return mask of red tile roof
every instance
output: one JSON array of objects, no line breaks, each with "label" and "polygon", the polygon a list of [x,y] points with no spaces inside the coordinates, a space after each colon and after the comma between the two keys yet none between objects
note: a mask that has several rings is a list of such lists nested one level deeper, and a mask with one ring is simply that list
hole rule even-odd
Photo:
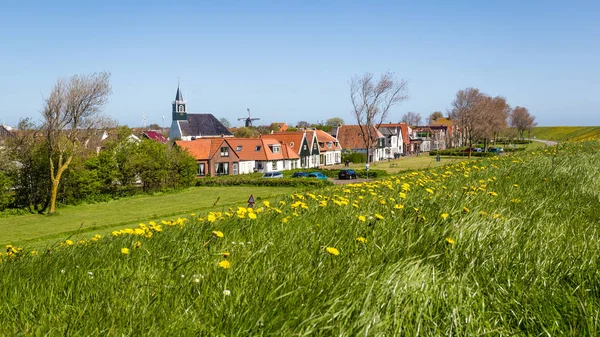
[{"label": "red tile roof", "polygon": [[[337,137],[343,149],[362,149],[366,148],[362,135],[361,128],[366,131],[365,126],[353,125],[341,125],[337,130]],[[372,137],[384,137],[374,126],[372,126],[373,130],[372,133]],[[377,139],[374,139],[372,143],[372,147],[375,147],[377,144]]]},{"label": "red tile roof", "polygon": [[[338,140],[334,137],[326,132],[322,130],[315,130],[317,139],[319,143],[321,153],[322,152],[339,150],[343,150]],[[329,147],[328,143],[330,143],[331,147]]]},{"label": "red tile roof", "polygon": [[166,137],[160,133],[156,131],[154,131],[150,130],[152,131],[147,131],[143,133],[143,135],[150,139],[154,140],[160,143],[165,143],[168,141]]}]

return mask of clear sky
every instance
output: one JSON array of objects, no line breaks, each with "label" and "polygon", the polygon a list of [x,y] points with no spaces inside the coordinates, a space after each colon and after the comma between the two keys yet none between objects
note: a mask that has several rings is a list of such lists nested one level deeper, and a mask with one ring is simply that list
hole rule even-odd
[{"label": "clear sky", "polygon": [[389,70],[408,81],[411,99],[393,108],[389,120],[396,123],[406,111],[416,111],[424,117],[437,110],[445,112],[459,89],[474,87],[488,94],[505,96],[511,105],[527,107],[541,126],[566,125],[600,125],[600,1],[361,1],[188,1],[21,1],[0,3],[0,122],[15,126],[20,118],[29,117],[39,120],[43,100],[58,77],[104,71],[111,71],[113,91],[105,111],[123,124],[139,128],[145,115],[147,123],[170,125],[171,107],[179,77],[189,112],[211,112],[218,118],[224,117],[239,126],[237,118],[247,116],[246,108],[264,124],[279,121],[295,124],[302,119],[312,123],[332,117],[339,117],[352,124],[348,82],[353,75],[368,72],[377,74]]}]

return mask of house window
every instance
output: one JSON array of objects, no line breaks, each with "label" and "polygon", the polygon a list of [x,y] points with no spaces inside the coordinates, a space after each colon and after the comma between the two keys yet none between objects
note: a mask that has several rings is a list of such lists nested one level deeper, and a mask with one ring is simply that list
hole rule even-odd
[{"label": "house window", "polygon": [[277,170],[277,161],[272,161],[272,170]]},{"label": "house window", "polygon": [[303,147],[303,150],[307,150],[307,146],[306,143]]},{"label": "house window", "polygon": [[228,157],[229,155],[229,151],[228,153],[229,148],[227,147],[221,147],[221,157]]},{"label": "house window", "polygon": [[181,105],[179,107],[179,112],[184,112],[184,107],[185,106]]},{"label": "house window", "polygon": [[215,174],[218,175],[228,175],[229,173],[229,163],[216,163],[215,166]]},{"label": "house window", "polygon": [[257,152],[261,150],[261,146],[259,145],[260,146],[256,146],[255,152],[256,150]]},{"label": "house window", "polygon": [[240,145],[238,145],[236,149],[236,151],[241,151],[242,150],[242,146]]},{"label": "house window", "polygon": [[276,145],[274,146],[273,147],[273,153],[280,153],[280,146]]},{"label": "house window", "polygon": [[233,174],[235,175],[239,174],[238,165],[238,163],[233,163],[232,166]]},{"label": "house window", "polygon": [[205,174],[205,163],[199,163],[198,166],[198,170],[197,175],[200,176],[204,176]]},{"label": "house window", "polygon": [[327,146],[328,148],[332,148],[332,142],[327,142]]}]

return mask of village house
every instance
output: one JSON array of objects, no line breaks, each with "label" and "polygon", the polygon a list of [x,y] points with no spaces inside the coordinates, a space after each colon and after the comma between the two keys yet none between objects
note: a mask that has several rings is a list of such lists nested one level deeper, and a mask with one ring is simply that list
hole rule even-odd
[{"label": "village house", "polygon": [[282,132],[275,132],[265,135],[261,135],[261,138],[264,137],[277,140],[279,143],[288,145],[292,151],[300,157],[300,168],[312,168],[320,166],[320,152],[315,130],[302,130],[304,131]]},{"label": "village house", "polygon": [[406,145],[411,142],[405,142],[407,138],[409,141],[408,134],[408,125],[405,123],[387,123],[385,124],[380,124],[378,129],[381,133],[386,139],[386,151],[385,156],[388,158],[397,158],[405,154],[406,149]]},{"label": "village house", "polygon": [[[344,151],[363,153],[367,153],[367,149],[362,134],[367,131],[366,126],[352,125],[343,125],[332,129],[332,134],[339,142]],[[386,137],[373,126],[371,126],[371,147],[370,152],[368,155],[368,161],[372,162],[384,160],[388,158],[387,153],[391,152],[386,144]]]},{"label": "village house", "polygon": [[176,141],[175,144],[185,150],[196,159],[198,165],[197,176],[211,176],[211,177],[223,175],[236,175],[240,173],[239,168],[239,158],[228,142],[226,138],[201,138],[190,141]]},{"label": "village house", "polygon": [[441,117],[431,120],[429,126],[432,127],[436,127],[441,126],[446,127],[443,138],[439,141],[445,143],[445,148],[459,147],[463,145],[462,138],[462,133],[455,120]]},{"label": "village house", "polygon": [[322,130],[315,129],[316,138],[319,145],[320,159],[320,165],[325,166],[341,164],[341,154],[342,148],[338,140],[334,137],[326,132]]},{"label": "village house", "polygon": [[235,138],[227,139],[238,156],[240,161],[240,173],[262,172],[263,173],[275,171],[289,170],[298,168],[300,164],[300,156],[286,144],[282,144],[274,138]]}]

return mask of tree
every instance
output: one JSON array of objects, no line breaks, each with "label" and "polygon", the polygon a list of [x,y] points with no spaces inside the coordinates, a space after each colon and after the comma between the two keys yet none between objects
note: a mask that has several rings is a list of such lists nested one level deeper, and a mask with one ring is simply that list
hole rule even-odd
[{"label": "tree", "polygon": [[361,131],[361,136],[367,150],[367,165],[373,142],[378,138],[375,131],[387,117],[391,107],[399,103],[408,99],[407,83],[402,79],[398,80],[392,72],[386,72],[376,81],[373,74],[367,73],[360,75],[355,75],[350,81],[350,96],[353,108],[353,113]]},{"label": "tree", "polygon": [[333,127],[337,127],[343,125],[344,125],[344,121],[342,118],[336,117],[331,118],[327,119],[325,125],[328,126]]},{"label": "tree", "polygon": [[482,121],[481,116],[478,112],[482,105],[481,105],[480,101],[483,97],[479,90],[474,88],[468,88],[463,90],[459,90],[451,106],[450,116],[458,122],[458,124],[462,131],[464,141],[468,141],[470,146],[472,145],[472,141],[478,137],[479,128],[478,127]]},{"label": "tree", "polygon": [[88,131],[102,126],[106,120],[99,114],[106,103],[111,92],[110,74],[105,72],[88,75],[75,75],[67,80],[58,79],[50,94],[45,100],[42,115],[44,124],[42,128],[46,139],[47,152],[49,160],[51,185],[49,213],[54,213],[58,188],[62,175],[68,168],[74,157],[78,155],[78,150],[83,149]]},{"label": "tree", "polygon": [[415,126],[420,125],[422,124],[422,120],[421,115],[415,112],[407,112],[402,116],[401,121],[402,123],[406,123],[410,126]]},{"label": "tree", "polygon": [[510,114],[510,126],[515,129],[516,129],[518,133],[520,138],[523,139],[525,131],[531,131],[537,124],[535,121],[535,117],[530,114],[527,108],[516,106]]},{"label": "tree", "polygon": [[229,128],[231,127],[231,123],[230,122],[227,118],[223,117],[218,120],[224,125],[223,126],[227,127],[225,128]]},{"label": "tree", "polygon": [[254,130],[250,129],[252,128],[244,127],[239,127],[241,128],[237,128],[233,133],[234,133],[234,137],[239,138],[253,138],[255,134]]},{"label": "tree", "polygon": [[429,123],[431,124],[439,118],[441,118],[443,117],[443,113],[439,111],[434,111],[436,112],[431,113],[429,117]]},{"label": "tree", "polygon": [[300,121],[298,122],[296,127],[299,128],[308,128],[310,125],[311,124],[306,121]]}]

